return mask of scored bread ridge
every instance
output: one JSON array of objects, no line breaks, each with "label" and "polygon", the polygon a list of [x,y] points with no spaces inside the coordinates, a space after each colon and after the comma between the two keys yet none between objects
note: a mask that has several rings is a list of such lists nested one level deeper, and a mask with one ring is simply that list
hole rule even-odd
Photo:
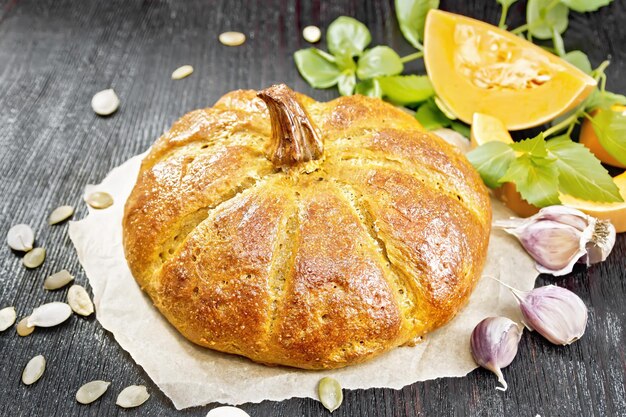
[{"label": "scored bread ridge", "polygon": [[[259,362],[313,369],[340,367],[360,362],[397,346],[410,343],[451,319],[466,302],[480,274],[486,254],[491,215],[488,194],[476,172],[451,146],[423,130],[414,118],[381,101],[360,96],[344,97],[322,104],[298,93],[297,97],[321,131],[325,143],[324,158],[314,173],[293,175],[272,169],[267,153],[271,133],[267,108],[254,91],[239,90],[224,95],[213,108],[195,111],[181,118],[155,145],[143,163],[135,188],[127,202],[124,219],[124,245],[131,272],[168,320],[190,341],[221,351],[243,355]],[[243,229],[232,223],[236,219],[265,219],[253,228]],[[441,206],[438,211],[419,201],[421,196],[429,196]],[[421,231],[436,227],[442,236],[438,239]],[[443,252],[440,260],[424,255],[423,251]],[[411,213],[421,213],[422,221],[412,218]],[[393,193],[412,195],[403,199]]]}]

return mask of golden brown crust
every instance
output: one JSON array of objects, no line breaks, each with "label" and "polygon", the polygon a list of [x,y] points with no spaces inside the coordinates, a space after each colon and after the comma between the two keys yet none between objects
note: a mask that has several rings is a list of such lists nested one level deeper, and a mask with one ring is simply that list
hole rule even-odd
[{"label": "golden brown crust", "polygon": [[131,272],[169,321],[187,338],[200,345],[249,357],[258,362],[314,369],[340,367],[356,363],[411,341],[449,321],[465,305],[485,261],[491,219],[489,199],[483,184],[466,159],[439,138],[424,132],[414,118],[379,100],[360,96],[344,97],[322,104],[298,93],[298,100],[320,131],[324,145],[323,157],[305,170],[282,171],[271,165],[271,128],[267,108],[255,91],[236,91],[223,96],[213,108],[195,111],[183,117],[157,142],[143,162],[137,183],[126,204],[124,220],[124,247]]}]

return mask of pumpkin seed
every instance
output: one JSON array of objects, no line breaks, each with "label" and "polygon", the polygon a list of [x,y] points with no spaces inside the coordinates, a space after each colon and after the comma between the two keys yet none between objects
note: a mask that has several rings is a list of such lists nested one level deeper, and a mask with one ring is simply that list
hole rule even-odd
[{"label": "pumpkin seed", "polygon": [[98,191],[99,192],[94,192],[88,195],[85,200],[92,208],[99,209],[104,209],[110,207],[114,202],[113,197],[109,193]]},{"label": "pumpkin seed", "polygon": [[64,269],[49,276],[44,280],[44,288],[48,290],[55,290],[63,287],[72,281],[74,278],[68,271]]},{"label": "pumpkin seed", "polygon": [[303,37],[307,42],[312,43],[317,43],[321,38],[321,31],[319,27],[315,26],[307,26],[303,29],[302,33]]},{"label": "pumpkin seed", "polygon": [[34,233],[30,226],[23,224],[17,224],[10,228],[7,234],[7,242],[8,246],[14,250],[19,251],[28,252],[33,248],[34,238]]},{"label": "pumpkin seed", "polygon": [[245,34],[238,32],[228,31],[230,32],[224,32],[219,35],[219,41],[223,44],[227,46],[238,46],[243,44],[246,40]]},{"label": "pumpkin seed", "polygon": [[35,326],[29,327],[27,323],[29,317],[25,317],[19,321],[16,327],[17,334],[20,336],[24,337],[29,335],[33,333],[35,329]]},{"label": "pumpkin seed", "polygon": [[341,404],[343,400],[343,395],[341,386],[338,381],[333,378],[329,377],[324,377],[319,381],[318,390],[318,394],[321,402],[323,406],[332,412],[338,408]]},{"label": "pumpkin seed", "polygon": [[107,89],[99,92],[94,95],[91,101],[91,106],[95,113],[101,116],[107,116],[113,114],[119,108],[120,102],[119,98],[116,94],[113,89]]},{"label": "pumpkin seed", "polygon": [[44,261],[46,257],[46,252],[44,248],[37,247],[33,249],[25,254],[22,260],[24,266],[30,269],[38,268]]},{"label": "pumpkin seed", "polygon": [[37,326],[38,327],[52,327],[60,324],[67,320],[72,315],[72,310],[68,304],[60,302],[53,302],[44,304],[34,309],[26,323],[29,327]]},{"label": "pumpkin seed", "polygon": [[116,401],[117,405],[123,408],[131,408],[136,407],[142,404],[147,401],[150,396],[145,386],[141,385],[131,385],[122,390],[119,394]]},{"label": "pumpkin seed", "polygon": [[14,307],[7,307],[0,310],[0,332],[4,331],[10,327],[15,323],[16,319],[16,312]]},{"label": "pumpkin seed", "polygon": [[194,69],[191,65],[185,65],[178,68],[172,73],[171,78],[174,80],[179,80],[184,78],[187,77],[192,74]]},{"label": "pumpkin seed", "polygon": [[108,389],[111,383],[112,382],[108,382],[100,380],[95,380],[82,385],[76,393],[76,399],[78,403],[85,404],[89,404],[95,401],[101,397]]},{"label": "pumpkin seed", "polygon": [[64,205],[56,208],[51,213],[48,219],[48,225],[54,225],[64,221],[69,218],[74,214],[74,208],[68,205]]},{"label": "pumpkin seed", "polygon": [[72,310],[77,314],[84,316],[88,316],[94,312],[94,307],[92,302],[85,288],[79,285],[72,285],[68,291],[67,296],[68,303]]},{"label": "pumpkin seed", "polygon": [[44,372],[46,367],[46,362],[45,358],[41,355],[37,355],[30,360],[27,364],[23,371],[22,376],[22,382],[27,385],[30,385],[36,382],[40,379]]},{"label": "pumpkin seed", "polygon": [[209,411],[206,417],[250,417],[248,413],[236,407],[228,406],[220,406]]}]

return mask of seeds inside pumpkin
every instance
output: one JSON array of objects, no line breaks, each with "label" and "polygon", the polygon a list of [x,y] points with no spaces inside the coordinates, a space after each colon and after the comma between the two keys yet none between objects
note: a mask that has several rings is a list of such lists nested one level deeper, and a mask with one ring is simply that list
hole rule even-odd
[{"label": "seeds inside pumpkin", "polygon": [[225,32],[219,35],[219,41],[223,44],[227,46],[238,46],[243,44],[246,40],[245,34],[238,32],[228,31],[230,32]]},{"label": "seeds inside pumpkin", "polygon": [[68,303],[72,310],[77,314],[84,316],[88,316],[94,312],[94,307],[92,302],[85,288],[79,285],[72,285],[68,291],[67,297]]},{"label": "seeds inside pumpkin", "polygon": [[84,404],[89,404],[95,401],[101,397],[108,389],[111,383],[112,382],[108,382],[100,380],[95,380],[90,382],[89,382],[80,387],[76,394],[76,399],[79,403]]},{"label": "seeds inside pumpkin", "polygon": [[22,376],[22,382],[27,385],[31,385],[39,380],[43,374],[45,370],[46,364],[45,358],[41,355],[37,355],[30,360],[27,364],[23,371]]},{"label": "seeds inside pumpkin", "polygon": [[185,78],[193,73],[194,68],[190,65],[185,65],[178,68],[172,73],[171,78],[174,80],[179,80]]},{"label": "seeds inside pumpkin", "polygon": [[14,307],[7,307],[0,310],[0,332],[4,331],[10,327],[15,323],[16,317],[16,312]]},{"label": "seeds inside pumpkin", "polygon": [[30,269],[38,268],[44,261],[46,256],[46,252],[44,248],[35,248],[28,252],[27,252],[22,261],[24,266]]},{"label": "seeds inside pumpkin", "polygon": [[48,290],[55,290],[63,287],[72,281],[75,278],[66,270],[62,270],[46,278],[44,282],[44,288]]},{"label": "seeds inside pumpkin", "polygon": [[136,407],[142,404],[149,399],[150,396],[145,386],[141,385],[132,385],[127,387],[119,393],[116,402],[117,405],[123,408],[131,408]]},{"label": "seeds inside pumpkin", "polygon": [[302,33],[303,37],[306,41],[310,43],[314,43],[318,42],[321,38],[321,31],[319,27],[315,26],[308,26],[303,29]]},{"label": "seeds inside pumpkin", "polygon": [[332,412],[338,408],[341,404],[343,400],[343,395],[341,386],[338,381],[333,378],[329,377],[325,377],[320,380],[318,387],[318,394],[321,402],[323,406]]},{"label": "seeds inside pumpkin", "polygon": [[20,336],[24,337],[29,335],[33,333],[35,329],[35,327],[29,327],[27,324],[29,317],[25,317],[19,321],[16,327],[17,334]]},{"label": "seeds inside pumpkin", "polygon": [[26,252],[30,251],[33,247],[34,239],[34,233],[32,229],[28,225],[24,224],[17,224],[12,227],[7,234],[7,243],[13,250]]},{"label": "seeds inside pumpkin", "polygon": [[99,209],[104,209],[110,207],[114,202],[113,197],[109,193],[103,192],[97,191],[99,192],[94,192],[88,195],[85,200],[92,208]]},{"label": "seeds inside pumpkin", "polygon": [[59,223],[71,217],[74,213],[74,207],[67,205],[61,206],[53,210],[49,217],[48,221],[49,225],[54,225]]},{"label": "seeds inside pumpkin", "polygon": [[91,102],[91,106],[95,113],[101,116],[107,116],[113,114],[119,108],[120,102],[119,98],[116,94],[113,89],[108,89],[99,92],[94,95]]},{"label": "seeds inside pumpkin", "polygon": [[60,302],[52,302],[50,303],[44,304],[34,309],[27,321],[27,326],[31,327],[35,326],[40,327],[52,327],[60,324],[67,320],[72,315],[72,310],[68,304]]}]

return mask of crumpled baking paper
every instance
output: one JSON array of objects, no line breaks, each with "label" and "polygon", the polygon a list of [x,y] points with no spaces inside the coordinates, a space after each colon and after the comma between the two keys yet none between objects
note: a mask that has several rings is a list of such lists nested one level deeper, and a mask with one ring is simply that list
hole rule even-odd
[{"label": "crumpled baking paper", "polygon": [[[470,354],[469,340],[472,329],[485,317],[503,315],[520,322],[520,314],[516,302],[507,289],[489,277],[495,277],[524,291],[533,288],[537,274],[532,260],[514,239],[500,231],[492,231],[487,262],[482,277],[465,308],[446,326],[426,336],[422,342],[413,347],[399,347],[366,363],[331,371],[311,371],[261,365],[244,358],[212,351],[195,345],[183,338],[161,315],[146,295],[142,293],[132,276],[125,259],[122,242],[122,220],[124,204],[134,185],[144,154],[135,156],[110,172],[100,185],[87,186],[86,194],[96,190],[111,193],[115,202],[112,207],[102,210],[91,209],[86,219],[70,223],[69,233],[93,290],[97,319],[171,400],[177,409],[217,402],[235,405],[266,400],[278,401],[294,397],[316,397],[316,385],[323,376],[333,376],[345,389],[364,389],[376,387],[401,388],[414,382],[444,377],[462,377],[477,367]],[[493,200],[493,219],[508,218],[511,214],[499,201]]]}]

